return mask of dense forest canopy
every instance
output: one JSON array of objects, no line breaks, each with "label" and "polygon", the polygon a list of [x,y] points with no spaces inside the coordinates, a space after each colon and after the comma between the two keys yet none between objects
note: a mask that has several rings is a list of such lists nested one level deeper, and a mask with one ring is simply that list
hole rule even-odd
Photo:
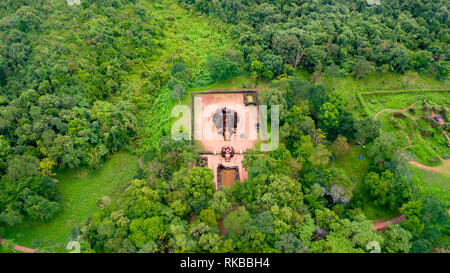
[{"label": "dense forest canopy", "polygon": [[[142,65],[156,46],[161,26],[150,20],[147,10],[135,1],[83,1],[82,9],[70,7],[63,1],[24,1],[3,1],[0,5],[0,144],[0,173],[2,177],[0,205],[0,218],[7,222],[18,221],[9,219],[11,215],[29,215],[27,207],[34,205],[38,211],[46,198],[46,192],[53,188],[46,182],[38,182],[38,178],[31,179],[28,186],[14,186],[17,181],[25,177],[50,175],[55,167],[73,168],[80,166],[100,167],[108,153],[122,149],[134,138],[137,127],[136,108],[130,97],[134,91],[127,84],[127,78],[137,66]],[[13,195],[13,199],[2,197],[17,191],[22,193]],[[20,173],[19,177],[12,175],[13,169]]]},{"label": "dense forest canopy", "polygon": [[316,0],[312,1],[302,0],[266,1],[230,0],[219,1],[197,0],[180,0],[185,4],[199,11],[219,18],[225,22],[235,25],[231,31],[235,36],[243,52],[246,62],[250,66],[257,62],[262,62],[264,77],[268,78],[285,73],[292,68],[303,67],[310,72],[327,71],[333,75],[354,73],[359,74],[372,67],[403,73],[407,70],[426,71],[439,76],[448,76],[449,42],[448,44],[449,5],[448,1],[421,1],[407,0],[382,1],[381,5],[368,5],[366,0],[347,1],[343,0]]},{"label": "dense forest canopy", "polygon": [[[100,169],[110,153],[125,150],[135,154],[140,166],[129,185],[117,201],[106,196],[97,201],[98,209],[82,223],[75,223],[68,239],[80,240],[82,252],[273,252],[296,253],[343,252],[356,253],[371,252],[370,242],[378,242],[382,252],[449,252],[449,225],[446,199],[417,192],[413,182],[414,173],[404,156],[398,135],[381,129],[382,123],[370,116],[357,115],[348,107],[349,99],[336,88],[329,88],[315,79],[323,75],[361,79],[373,72],[393,74],[414,71],[434,80],[448,80],[449,59],[449,2],[442,0],[414,1],[378,1],[312,0],[265,1],[261,0],[110,0],[104,1],[82,0],[80,6],[68,6],[64,0],[6,0],[0,2],[0,237],[12,228],[31,223],[48,223],[61,212],[61,196],[55,176],[56,171],[86,167],[90,170]],[[264,105],[280,105],[280,147],[275,151],[263,154],[248,151],[242,164],[248,172],[248,179],[217,191],[212,170],[202,166],[195,146],[188,141],[175,141],[170,136],[171,106],[185,102],[192,89],[229,80],[234,83],[238,76],[248,79],[252,88],[263,82],[259,98]],[[407,220],[378,232],[364,209],[368,203],[373,208],[405,215]],[[357,150],[359,160],[367,163],[363,172],[355,176],[352,163],[340,164],[352,149]],[[174,36],[169,31],[187,31],[193,16],[205,21],[199,33]],[[447,109],[429,108],[424,100],[420,109],[428,114],[422,120],[440,128],[431,117],[430,111],[439,111],[448,126]],[[192,52],[169,48],[180,43],[191,44]],[[192,48],[201,43],[214,49],[200,53]],[[179,23],[181,15],[187,17],[188,26]],[[170,14],[182,5],[184,13]],[[311,80],[298,77],[299,73],[306,73]],[[157,61],[164,51],[168,60]]]}]

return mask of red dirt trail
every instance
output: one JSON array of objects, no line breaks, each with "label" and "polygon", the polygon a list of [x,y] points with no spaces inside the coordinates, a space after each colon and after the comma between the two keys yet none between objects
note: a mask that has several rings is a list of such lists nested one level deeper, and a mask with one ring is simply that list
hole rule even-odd
[{"label": "red dirt trail", "polygon": [[387,221],[381,222],[374,222],[374,224],[373,229],[377,231],[382,231],[386,229],[389,223],[394,224],[398,223],[402,221],[406,220],[406,219],[405,215],[402,215],[391,219]]},{"label": "red dirt trail", "polygon": [[[17,251],[19,251],[25,253],[35,253],[36,251],[36,249],[33,249],[25,247],[18,245],[14,245],[14,249]],[[1,239],[0,237],[0,244],[3,241],[2,237]]]}]

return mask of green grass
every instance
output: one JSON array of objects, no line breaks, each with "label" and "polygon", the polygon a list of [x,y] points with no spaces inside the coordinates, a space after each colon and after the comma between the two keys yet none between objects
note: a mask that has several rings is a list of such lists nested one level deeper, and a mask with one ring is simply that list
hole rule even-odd
[{"label": "green grass", "polygon": [[[160,72],[168,79],[171,67],[178,62],[183,61],[191,72],[193,80],[189,89],[183,100],[186,105],[189,101],[190,93],[193,88],[210,84],[210,78],[206,66],[206,60],[208,56],[223,54],[226,50],[234,47],[234,43],[228,32],[228,25],[207,17],[194,14],[184,9],[175,3],[177,1],[169,1],[164,4],[159,4],[150,2],[146,2],[148,9],[152,10],[152,15],[167,24],[163,39],[159,40],[160,48],[153,58],[147,65]],[[170,126],[173,121],[171,114],[172,108],[179,102],[172,98],[172,92],[165,85],[158,91],[158,95],[153,104],[150,111],[146,110],[141,112],[141,117],[143,121],[143,126],[140,135],[144,137],[140,147],[145,151],[149,147],[156,147],[159,140],[164,133],[170,133]]]},{"label": "green grass", "polygon": [[427,160],[433,158],[437,158],[439,155],[427,144],[423,141],[419,143],[411,146],[407,148],[407,150],[413,153],[417,157],[412,159],[422,164],[430,166],[438,166],[442,164],[442,162],[435,162],[431,163]]},{"label": "green grass", "polygon": [[[366,155],[366,151],[362,147],[358,145],[354,145],[348,153],[341,157],[335,160],[332,164],[333,166],[344,169],[346,173],[351,180],[354,184],[354,194],[362,192],[362,186],[363,180],[367,173],[370,165],[370,161]],[[390,210],[386,208],[378,206],[371,200],[369,196],[363,193],[362,206],[361,208],[366,216],[370,219],[389,219],[393,217],[398,216],[398,211],[394,210]],[[359,159],[362,154],[363,159]]]},{"label": "green grass", "polygon": [[378,206],[372,201],[367,197],[365,197],[363,203],[362,209],[364,213],[367,218],[373,220],[377,219],[378,220],[385,221],[398,216],[401,214],[398,210],[392,210],[382,207]]},{"label": "green grass", "polygon": [[130,182],[138,167],[138,162],[136,157],[127,153],[122,152],[118,152],[109,159],[99,171],[90,171],[84,168],[73,171],[61,171],[57,173],[56,177],[59,181],[58,186],[62,198],[61,203],[62,211],[53,219],[47,223],[39,223],[28,221],[17,227],[12,228],[7,231],[4,237],[13,241],[17,244],[29,247],[36,247],[34,242],[40,241],[41,247],[52,248],[61,250],[70,234],[72,228],[83,223],[86,219],[99,209],[96,204],[99,199],[104,196],[110,196],[113,202]]},{"label": "green grass", "polygon": [[[398,147],[411,152],[415,155],[412,159],[428,166],[437,166],[442,164],[441,162],[433,163],[429,163],[428,159],[442,157],[448,154],[447,144],[440,128],[431,129],[431,124],[421,119],[423,114],[422,107],[422,103],[421,99],[426,99],[430,101],[438,101],[439,97],[445,103],[446,99],[450,97],[450,92],[441,92],[443,93],[409,94],[382,96],[388,108],[394,109],[410,107],[413,104],[408,104],[412,101],[416,102],[413,108],[416,111],[413,113],[409,112],[389,111],[383,113],[378,116],[382,126],[382,130],[386,132],[393,132],[396,136],[398,140]],[[419,133],[422,128],[430,128],[434,133],[434,137],[419,137]],[[400,113],[405,116],[403,118],[393,117],[396,113]],[[377,111],[382,106],[378,106],[373,112]],[[370,104],[375,105],[373,100]],[[380,99],[378,96],[374,98]],[[439,108],[441,106],[435,105]]]},{"label": "green grass", "polygon": [[[367,92],[375,90],[386,90],[409,89],[449,89],[450,85],[450,80],[438,80],[425,75],[421,75],[415,72],[408,72],[405,74],[398,74],[390,72],[379,73],[373,72],[365,78],[358,80],[351,76],[343,77],[324,77],[323,82],[322,83],[326,86],[328,90],[334,90],[343,95],[348,101],[347,109],[358,116],[364,115],[363,109],[357,99],[356,95],[362,92]],[[407,99],[399,97],[394,104],[386,103],[380,103],[378,109],[373,109],[373,116],[378,111],[384,108],[401,108],[406,107],[413,103],[416,99],[406,95]]]},{"label": "green grass", "polygon": [[[344,155],[333,162],[332,164],[336,167],[344,169],[347,175],[356,182],[355,186],[359,185],[366,174],[367,174],[370,163],[365,151],[362,147],[358,145],[354,145],[349,152]],[[363,155],[363,159],[358,158]]]},{"label": "green grass", "polygon": [[[243,75],[224,81],[218,82],[211,84],[194,88],[188,91],[194,92],[212,90],[228,90],[235,91],[240,89],[244,89],[244,87],[254,83],[250,76],[244,75]],[[261,81],[256,84],[256,89],[261,90],[267,88],[270,83],[266,81]]]},{"label": "green grass", "polygon": [[430,194],[436,196],[446,203],[447,206],[450,206],[450,176],[443,174],[434,172],[430,172],[414,166],[411,166],[412,170],[414,174],[412,178],[416,185],[418,189],[421,196],[430,195]]},{"label": "green grass", "polygon": [[422,104],[420,100],[426,99],[430,101],[435,102],[442,105],[448,105],[450,102],[450,92],[425,92],[421,93],[411,93],[378,95],[368,96],[364,96],[369,112],[368,115],[374,117],[377,112],[383,109],[389,108],[392,109],[402,109],[406,108],[410,106],[417,101],[420,101],[415,105],[421,108]]},{"label": "green grass", "polygon": [[391,72],[380,73],[374,72],[366,77],[358,80],[351,76],[343,77],[325,78],[325,82],[331,89],[335,89],[339,91],[350,92],[396,89],[429,89],[448,88],[449,84],[449,80],[441,81],[428,76],[419,74],[415,72],[408,72],[404,74],[400,74]]}]

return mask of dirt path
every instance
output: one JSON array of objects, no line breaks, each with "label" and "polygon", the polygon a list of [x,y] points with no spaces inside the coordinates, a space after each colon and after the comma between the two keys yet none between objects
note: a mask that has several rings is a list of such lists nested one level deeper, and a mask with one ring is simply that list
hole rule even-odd
[{"label": "dirt path", "polygon": [[[373,229],[377,231],[382,231],[386,229],[389,223],[394,224],[396,224],[405,220],[406,220],[405,214],[404,216],[403,214],[399,216],[386,221],[380,222],[379,223],[376,219],[374,222]],[[448,210],[449,215],[450,214],[450,210]]]},{"label": "dirt path", "polygon": [[418,135],[419,139],[423,141],[425,141],[422,136],[419,130]]},{"label": "dirt path", "polygon": [[393,109],[389,108],[383,109],[379,111],[375,114],[375,120],[378,120],[378,116],[382,113],[388,111],[395,111],[406,112],[408,108],[414,107],[416,103],[420,101],[421,100],[419,100],[415,102],[408,107],[407,107],[403,109]]},{"label": "dirt path", "polygon": [[406,109],[395,109],[385,108],[387,109],[383,109],[376,113],[375,118],[375,120],[378,120],[378,116],[382,113],[388,111],[397,111],[406,112]]},{"label": "dirt path", "polygon": [[[35,253],[36,251],[36,249],[33,249],[25,247],[18,245],[14,245],[14,249],[17,251],[25,253]],[[0,244],[3,241],[2,237],[1,239],[0,237]]]},{"label": "dirt path", "polygon": [[444,174],[450,175],[450,160],[443,160],[442,164],[438,166],[434,167],[431,167],[420,163],[415,161],[409,161],[410,164],[419,168],[432,172],[436,172]]},{"label": "dirt path", "polygon": [[[436,172],[445,174],[450,175],[450,160],[445,160],[441,159],[443,162],[443,164],[439,166],[433,167],[428,166],[415,161],[409,160],[410,159],[403,154],[408,160],[410,164],[419,168],[432,172]],[[378,120],[378,116],[384,112],[389,111],[395,111],[406,112],[408,108],[414,107],[416,103],[420,101],[421,100],[418,100],[408,107],[407,107],[403,109],[395,109],[389,108],[383,109],[379,111],[375,114],[375,120]],[[406,136],[408,140],[408,147],[412,145],[411,139],[410,139],[409,135],[406,135]],[[421,135],[418,131],[418,136],[421,140],[425,141]]]},{"label": "dirt path", "polygon": [[394,224],[396,224],[402,221],[406,220],[405,214],[400,216],[396,217],[389,220],[388,221],[380,222],[375,221],[373,227],[374,230],[378,231],[382,231],[386,229],[389,223]]}]

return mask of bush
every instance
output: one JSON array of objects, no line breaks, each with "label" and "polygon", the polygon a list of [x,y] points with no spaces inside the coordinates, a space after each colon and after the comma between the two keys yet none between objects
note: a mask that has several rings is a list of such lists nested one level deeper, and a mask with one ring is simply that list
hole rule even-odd
[{"label": "bush", "polygon": [[217,81],[222,81],[237,76],[240,72],[240,67],[238,63],[231,60],[223,56],[217,57],[216,57],[211,56],[207,58],[207,67],[209,71],[211,79],[216,82]]}]

